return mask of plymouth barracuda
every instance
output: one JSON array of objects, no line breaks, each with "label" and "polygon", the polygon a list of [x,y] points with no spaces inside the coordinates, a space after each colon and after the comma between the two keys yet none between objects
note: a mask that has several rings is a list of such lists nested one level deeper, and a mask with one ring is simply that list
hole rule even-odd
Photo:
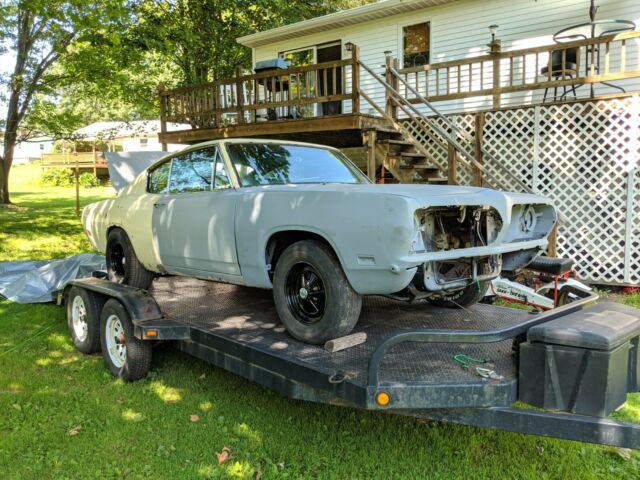
[{"label": "plymouth barracuda", "polygon": [[530,194],[510,193],[474,187],[396,184],[374,184],[336,148],[285,141],[236,139],[203,143],[166,156],[137,177],[117,197],[88,205],[82,213],[83,228],[96,249],[106,253],[109,280],[147,289],[157,275],[182,275],[273,290],[274,302],[281,321],[293,337],[315,344],[350,333],[358,320],[363,295],[383,295],[407,301],[424,300],[439,306],[463,308],[483,298],[489,282],[503,271],[514,271],[527,265],[547,247],[548,238],[558,215],[548,198]]}]

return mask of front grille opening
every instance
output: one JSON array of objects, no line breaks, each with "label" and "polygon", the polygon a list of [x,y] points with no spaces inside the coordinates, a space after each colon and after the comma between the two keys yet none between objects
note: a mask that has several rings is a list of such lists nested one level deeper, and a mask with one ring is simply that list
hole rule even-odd
[{"label": "front grille opening", "polygon": [[502,225],[502,220],[496,209],[486,206],[449,206],[445,207],[432,207],[416,211],[426,251],[434,252],[485,246],[490,245],[495,240]]}]

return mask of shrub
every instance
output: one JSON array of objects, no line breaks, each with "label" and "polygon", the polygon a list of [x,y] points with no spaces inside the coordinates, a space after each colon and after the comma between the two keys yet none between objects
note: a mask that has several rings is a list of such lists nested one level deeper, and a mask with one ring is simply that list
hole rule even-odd
[{"label": "shrub", "polygon": [[93,173],[85,172],[79,175],[79,183],[82,187],[87,188],[94,188],[100,186],[100,181]]},{"label": "shrub", "polygon": [[74,183],[73,171],[67,168],[52,168],[44,171],[41,177],[41,181],[44,185],[59,186],[65,187],[73,185]]}]

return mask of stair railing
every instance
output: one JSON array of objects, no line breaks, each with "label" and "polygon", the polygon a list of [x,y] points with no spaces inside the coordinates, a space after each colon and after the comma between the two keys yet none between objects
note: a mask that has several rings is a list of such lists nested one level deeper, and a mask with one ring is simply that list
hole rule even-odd
[{"label": "stair railing", "polygon": [[[395,103],[412,121],[414,125],[420,127],[425,134],[435,139],[434,132],[438,134],[453,146],[459,155],[459,159],[464,166],[470,169],[474,167],[481,171],[485,179],[493,186],[497,186],[500,182],[486,170],[485,166],[476,160],[456,137],[458,135],[463,138],[472,140],[465,132],[461,131],[447,118],[425,98],[417,92],[400,76],[396,70],[389,66],[390,72],[397,78],[439,118],[451,129],[451,134],[435,122],[429,122],[422,112],[421,112],[381,76],[359,59],[358,64],[377,81],[384,86],[387,91],[392,94]],[[391,124],[395,128],[408,137],[421,152],[432,158],[432,156],[415,136],[403,125],[390,115],[363,91],[360,91],[361,96]],[[533,193],[531,189],[505,167],[495,161],[490,153],[483,148],[483,153],[488,160],[492,160],[501,171],[515,182],[526,192]],[[445,171],[442,166],[435,162],[438,168]]]}]

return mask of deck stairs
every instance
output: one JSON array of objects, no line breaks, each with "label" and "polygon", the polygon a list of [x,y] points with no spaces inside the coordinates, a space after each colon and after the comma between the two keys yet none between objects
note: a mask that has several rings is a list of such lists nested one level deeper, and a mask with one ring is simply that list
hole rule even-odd
[{"label": "deck stairs", "polygon": [[[432,104],[403,79],[393,67],[387,66],[387,72],[390,76],[383,77],[361,61],[358,62],[363,71],[384,87],[386,104],[382,107],[365,92],[360,92],[361,96],[380,114],[384,117],[395,132],[387,139],[380,139],[376,145],[376,161],[382,168],[381,181],[387,181],[385,170],[389,171],[397,181],[404,183],[455,183],[454,179],[448,176],[451,166],[447,163],[455,159],[456,167],[480,170],[484,186],[499,189],[503,188],[498,179],[487,171],[484,165],[477,161],[475,154],[475,144],[472,137],[459,129]],[[507,166],[493,158],[491,153],[482,148],[484,159],[503,175],[519,186],[523,192],[534,193]],[[415,100],[410,102],[400,91],[403,90]],[[448,159],[443,162],[432,153],[439,150],[438,157]]]}]

